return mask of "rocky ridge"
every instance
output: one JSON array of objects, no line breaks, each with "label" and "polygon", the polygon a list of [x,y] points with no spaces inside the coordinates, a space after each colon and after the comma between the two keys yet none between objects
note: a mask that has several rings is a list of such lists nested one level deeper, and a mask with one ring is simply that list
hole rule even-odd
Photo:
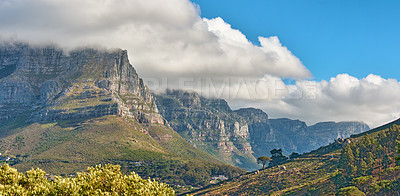
[{"label": "rocky ridge", "polygon": [[243,168],[250,169],[257,166],[249,140],[250,134],[247,122],[242,118],[233,112],[225,100],[219,99],[207,99],[194,92],[174,90],[167,90],[165,94],[156,96],[160,112],[174,129],[189,142],[196,147],[204,150],[218,159],[226,163],[239,166]]},{"label": "rocky ridge", "polygon": [[6,120],[22,114],[29,114],[28,119],[35,121],[53,121],[61,119],[78,119],[111,115],[119,115],[133,118],[141,122],[148,122],[164,124],[165,120],[159,114],[152,95],[128,60],[127,51],[119,49],[104,51],[92,49],[80,49],[72,51],[67,55],[62,50],[55,47],[36,48],[23,44],[13,44],[0,47],[0,94],[0,119]]},{"label": "rocky ridge", "polygon": [[226,101],[222,99],[207,99],[194,92],[190,92],[177,90],[167,90],[164,94],[156,95],[158,108],[160,112],[169,122],[170,126],[186,139],[195,146],[206,151],[224,162],[248,169],[254,169],[259,167],[256,163],[256,158],[260,156],[270,155],[269,151],[275,148],[281,148],[286,156],[293,152],[304,153],[328,144],[338,138],[345,138],[351,135],[363,132],[370,129],[365,123],[359,122],[338,122],[340,123],[329,122],[319,123],[312,126],[307,126],[305,122],[283,118],[279,119],[269,119],[268,115],[260,109],[250,108],[244,108],[232,111]]}]

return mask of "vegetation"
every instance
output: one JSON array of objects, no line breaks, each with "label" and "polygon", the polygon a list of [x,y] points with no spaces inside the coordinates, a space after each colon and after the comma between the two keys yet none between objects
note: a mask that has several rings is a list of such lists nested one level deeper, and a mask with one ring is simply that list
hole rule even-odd
[{"label": "vegetation", "polygon": [[[199,187],[208,185],[213,177],[221,175],[231,178],[247,171],[224,164],[206,153],[196,148],[185,140],[168,125],[164,125],[162,117],[157,114],[153,97],[128,61],[126,52],[118,50],[111,52],[99,51],[91,49],[76,50],[64,57],[58,49],[50,48],[49,53],[34,49],[30,50],[30,55],[37,53],[41,57],[35,60],[32,65],[38,65],[46,71],[38,73],[24,72],[22,80],[30,84],[30,90],[34,95],[30,101],[16,100],[14,104],[7,104],[2,107],[1,115],[5,114],[0,122],[0,162],[9,164],[20,171],[25,172],[38,167],[52,174],[62,176],[73,176],[90,166],[109,163],[121,165],[121,172],[125,174],[134,171],[145,178],[151,177],[172,185],[187,187]],[[10,69],[1,69],[0,78],[5,77],[12,73],[16,66],[6,66]],[[49,64],[46,59],[53,57],[57,60]],[[14,79],[18,79],[21,73],[17,71]],[[11,98],[19,99],[18,94]],[[31,47],[24,45],[24,50]],[[72,68],[67,71],[65,66]],[[120,71],[114,71],[117,66]],[[60,58],[65,60],[59,63]]]},{"label": "vegetation", "polygon": [[[194,195],[202,194],[219,195],[217,194],[228,195],[232,194],[239,195],[338,195],[400,195],[400,168],[397,163],[400,152],[398,148],[398,141],[400,141],[400,126],[392,123],[392,127],[379,130],[373,130],[366,134],[361,134],[360,136],[336,142],[330,145],[309,153],[301,155],[296,158],[278,165],[267,168],[259,173],[250,173],[222,182],[217,185],[195,191]],[[279,150],[275,149],[274,154],[279,157]],[[281,168],[285,166],[286,170]]]},{"label": "vegetation", "polygon": [[86,172],[79,172],[76,177],[68,177],[64,178],[57,176],[52,179],[47,179],[49,178],[43,170],[39,169],[32,169],[26,172],[26,176],[15,169],[6,164],[0,167],[0,191],[1,195],[176,195],[173,189],[167,185],[150,179],[146,180],[142,179],[140,176],[133,172],[129,175],[123,175],[120,170],[120,166],[108,164],[104,166],[99,165],[95,167],[89,167]]},{"label": "vegetation", "polygon": [[280,149],[274,149],[269,152],[272,154],[272,160],[270,162],[270,166],[274,166],[282,163],[286,161],[287,161],[288,158],[282,154],[282,150]]},{"label": "vegetation", "polygon": [[[399,164],[400,166],[400,155],[397,157],[396,158],[397,164]],[[398,145],[398,154],[400,154],[400,143],[396,144]]]},{"label": "vegetation", "polygon": [[293,160],[294,159],[298,158],[300,155],[299,153],[294,152],[288,157]]},{"label": "vegetation", "polygon": [[209,185],[211,177],[221,175],[231,178],[243,174],[245,170],[223,164],[213,159],[206,154],[187,143],[175,132],[162,125],[147,125],[143,126],[135,121],[115,116],[107,116],[80,121],[66,120],[54,122],[35,123],[23,128],[16,134],[1,139],[0,150],[3,156],[15,158],[6,162],[24,173],[33,167],[38,167],[54,175],[65,176],[79,172],[90,166],[109,163],[121,165],[121,172],[126,173],[134,171],[144,178],[152,178],[179,187],[197,187]]},{"label": "vegetation", "polygon": [[261,156],[263,157],[258,157],[257,159],[257,163],[260,164],[264,165],[263,166],[262,170],[263,169],[265,169],[265,165],[267,162],[273,160],[271,158],[266,156]]},{"label": "vegetation", "polygon": [[338,196],[365,196],[365,193],[364,193],[358,189],[358,188],[354,186],[349,186],[351,187],[347,187],[340,189],[337,195]]}]

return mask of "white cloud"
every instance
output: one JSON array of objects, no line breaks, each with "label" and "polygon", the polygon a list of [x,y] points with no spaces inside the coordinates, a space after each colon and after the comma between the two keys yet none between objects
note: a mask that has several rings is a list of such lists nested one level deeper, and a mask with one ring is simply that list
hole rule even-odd
[{"label": "white cloud", "polygon": [[322,121],[344,121],[355,120],[364,121],[372,127],[375,127],[387,122],[397,119],[400,115],[400,83],[394,79],[384,79],[379,76],[371,74],[364,78],[360,79],[355,78],[347,74],[340,74],[327,81],[316,82],[312,81],[298,80],[295,85],[287,85],[278,89],[284,89],[276,99],[250,100],[237,99],[230,100],[236,107],[245,105],[250,106],[255,106],[263,109],[274,117],[287,117],[304,120],[310,124],[316,123]]},{"label": "white cloud", "polygon": [[[63,47],[73,47],[89,45],[100,45],[111,48],[118,47],[128,50],[132,62],[140,75],[148,80],[151,87],[159,90],[168,87],[178,87],[197,90],[206,95],[227,98],[237,106],[253,105],[262,108],[272,116],[298,118],[305,120],[309,123],[330,120],[364,120],[374,126],[396,118],[400,113],[400,84],[395,80],[382,78],[373,74],[361,80],[342,73],[328,81],[315,82],[303,80],[311,77],[311,73],[279,40],[277,36],[259,37],[260,46],[252,44],[243,33],[234,29],[221,18],[203,19],[199,16],[199,8],[188,0],[122,0],[118,1],[110,0],[1,0],[0,5],[0,38],[27,41],[31,43],[56,43]],[[280,77],[298,79],[296,85],[285,85]]]},{"label": "white cloud", "polygon": [[73,47],[87,45],[100,45],[108,47],[119,47],[128,49],[130,57],[135,67],[143,77],[158,78],[162,75],[172,80],[180,76],[189,77],[205,76],[210,77],[244,77],[259,78],[266,74],[285,77],[306,78],[311,75],[302,63],[283,46],[276,37],[266,38],[260,38],[260,40],[274,40],[259,47],[251,44],[239,30],[235,30],[220,18],[210,20],[201,18],[197,7],[188,0],[150,0],[146,1],[134,0],[123,0],[119,1],[107,0],[61,0],[57,1],[45,0],[34,0],[30,1],[20,0],[5,0],[0,5],[0,35],[4,38],[12,37],[34,43],[49,42],[54,42],[64,47]]}]

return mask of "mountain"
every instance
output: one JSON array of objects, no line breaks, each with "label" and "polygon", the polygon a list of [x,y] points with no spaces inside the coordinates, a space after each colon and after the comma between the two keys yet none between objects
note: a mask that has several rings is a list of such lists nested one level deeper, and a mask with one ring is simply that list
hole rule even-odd
[{"label": "mountain", "polygon": [[166,118],[170,125],[175,130],[184,138],[196,147],[202,149],[212,155],[216,158],[226,163],[244,168],[248,170],[253,170],[260,167],[256,163],[256,158],[261,156],[270,155],[270,150],[277,148],[281,148],[284,154],[288,155],[293,152],[304,153],[328,144],[339,137],[342,138],[348,137],[353,134],[361,133],[370,129],[365,123],[359,122],[338,122],[340,123],[329,122],[319,123],[312,126],[307,126],[305,122],[283,118],[279,119],[269,119],[268,115],[260,109],[250,108],[244,108],[233,111],[224,99],[205,98],[194,92],[178,90],[166,90],[166,92],[161,94],[156,95],[157,105],[161,114]]},{"label": "mountain", "polygon": [[202,149],[216,158],[228,164],[240,166],[243,168],[249,169],[257,167],[256,160],[252,154],[253,152],[248,139],[249,135],[249,129],[246,121],[235,113],[231,109],[225,100],[219,99],[207,99],[194,92],[174,90],[167,90],[165,94],[156,96],[160,113],[166,118],[170,125],[184,138],[196,147]]},{"label": "mountain", "polygon": [[277,166],[269,167],[264,170],[253,172],[218,183],[193,192],[190,194],[197,195],[309,195],[398,195],[400,190],[400,167],[395,157],[399,157],[400,149],[398,142],[400,138],[400,128],[398,120],[378,128],[351,137],[346,139],[341,139],[334,142],[309,153],[304,154],[295,159],[288,161]]},{"label": "mountain", "polygon": [[315,149],[328,144],[334,141],[339,138],[346,138],[352,136],[350,135],[361,133],[370,130],[369,126],[362,122],[351,121],[347,122],[321,122],[311,126],[307,126],[303,121],[297,120],[283,119],[271,119],[270,122],[271,129],[275,136],[275,140],[271,142],[270,146],[274,146],[274,148],[281,148],[287,156],[292,152],[296,152],[301,153],[308,152]]},{"label": "mountain", "polygon": [[56,47],[38,47],[20,43],[0,45],[0,148],[1,156],[11,158],[13,166],[22,171],[26,171],[32,167],[39,167],[52,174],[65,175],[85,170],[87,166],[104,163],[120,164],[125,172],[133,170],[146,178],[151,177],[171,184],[196,186],[208,184],[211,176],[224,175],[231,177],[243,173],[243,170],[224,164],[188,143],[168,125],[167,121],[160,115],[155,99],[129,62],[127,51],[119,49],[111,50],[103,50],[84,48],[71,51],[68,54]]}]

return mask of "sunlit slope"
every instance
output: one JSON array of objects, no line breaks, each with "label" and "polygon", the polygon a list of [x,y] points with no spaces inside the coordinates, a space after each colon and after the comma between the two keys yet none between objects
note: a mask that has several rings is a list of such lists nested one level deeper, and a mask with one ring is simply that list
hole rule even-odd
[{"label": "sunlit slope", "polygon": [[392,123],[380,130],[372,130],[368,133],[360,136],[355,136],[349,139],[339,141],[290,161],[281,165],[266,169],[257,173],[252,173],[228,180],[217,185],[206,188],[194,193],[196,195],[208,194],[213,195],[320,195],[331,195],[338,194],[363,193],[367,195],[396,195],[400,188],[400,167],[396,165],[395,157],[399,156],[398,152],[397,143],[400,139],[400,126]]}]

